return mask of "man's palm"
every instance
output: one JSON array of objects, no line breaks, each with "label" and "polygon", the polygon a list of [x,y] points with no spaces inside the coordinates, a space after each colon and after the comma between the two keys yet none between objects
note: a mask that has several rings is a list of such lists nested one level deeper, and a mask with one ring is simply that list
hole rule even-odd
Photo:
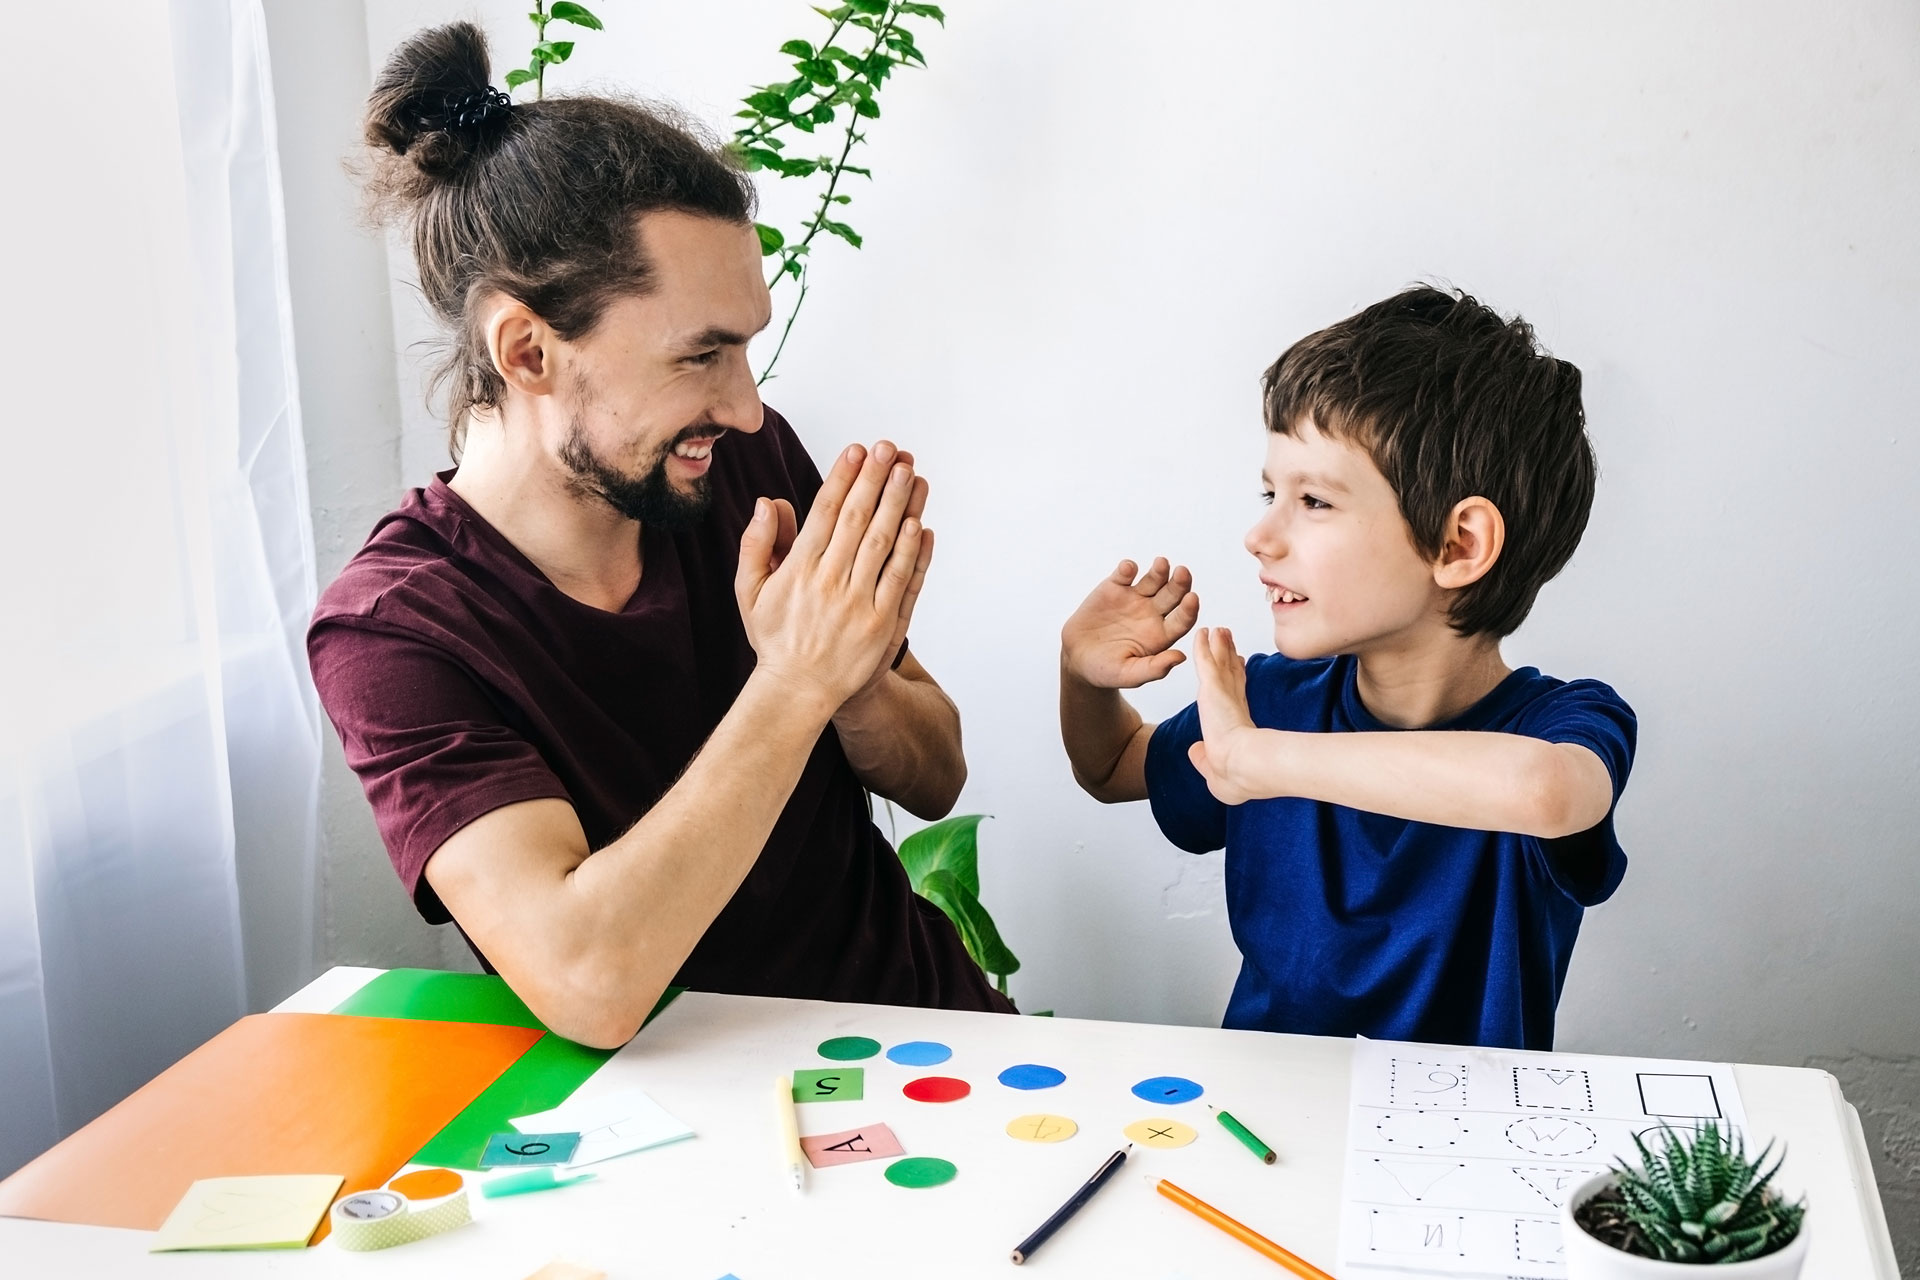
[{"label": "man's palm", "polygon": [[1170,647],[1191,629],[1198,616],[1199,599],[1191,590],[1191,573],[1183,566],[1170,568],[1164,558],[1156,560],[1136,582],[1137,565],[1125,560],[1094,589],[1062,628],[1063,655],[1070,670],[1087,684],[1108,688],[1134,688],[1162,678],[1185,657]]}]

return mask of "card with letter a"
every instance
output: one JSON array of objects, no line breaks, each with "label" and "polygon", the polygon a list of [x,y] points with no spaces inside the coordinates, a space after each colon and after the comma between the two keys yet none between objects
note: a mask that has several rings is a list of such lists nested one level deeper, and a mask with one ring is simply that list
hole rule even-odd
[{"label": "card with letter a", "polygon": [[801,1138],[801,1146],[812,1167],[819,1168],[903,1155],[904,1150],[889,1127],[883,1123],[833,1134]]}]

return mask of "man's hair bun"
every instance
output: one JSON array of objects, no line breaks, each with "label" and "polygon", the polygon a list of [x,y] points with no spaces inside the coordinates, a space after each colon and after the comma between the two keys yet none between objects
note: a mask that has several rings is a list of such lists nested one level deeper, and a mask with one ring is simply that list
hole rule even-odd
[{"label": "man's hair bun", "polygon": [[507,97],[489,85],[489,57],[484,33],[472,23],[460,22],[425,30],[400,46],[390,57],[376,80],[366,106],[365,135],[368,145],[404,158],[416,176],[413,183],[392,172],[386,177],[397,188],[426,187],[451,177],[506,123],[511,107]]}]

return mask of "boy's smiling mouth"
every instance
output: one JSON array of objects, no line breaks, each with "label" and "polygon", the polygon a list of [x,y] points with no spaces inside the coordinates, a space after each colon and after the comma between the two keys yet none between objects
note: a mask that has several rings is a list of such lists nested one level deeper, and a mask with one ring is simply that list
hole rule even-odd
[{"label": "boy's smiling mouth", "polygon": [[1282,606],[1307,602],[1308,597],[1285,586],[1263,580],[1269,605]]}]

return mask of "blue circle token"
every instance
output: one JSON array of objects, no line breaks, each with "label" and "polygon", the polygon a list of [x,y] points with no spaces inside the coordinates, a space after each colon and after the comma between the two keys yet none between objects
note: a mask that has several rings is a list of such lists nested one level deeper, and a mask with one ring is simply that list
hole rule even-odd
[{"label": "blue circle token", "polygon": [[1022,1064],[1008,1067],[998,1077],[1000,1083],[1011,1088],[1023,1090],[1037,1090],[1055,1087],[1063,1083],[1066,1078],[1065,1074],[1056,1068],[1037,1064]]},{"label": "blue circle token", "polygon": [[1171,1104],[1187,1102],[1200,1098],[1205,1090],[1198,1083],[1181,1077],[1164,1076],[1143,1080],[1132,1087],[1132,1093],[1143,1100],[1151,1102]]},{"label": "blue circle token", "polygon": [[917,1067],[935,1065],[946,1062],[952,1055],[952,1050],[944,1044],[926,1041],[914,1041],[900,1044],[887,1050],[886,1057],[897,1064]]}]

